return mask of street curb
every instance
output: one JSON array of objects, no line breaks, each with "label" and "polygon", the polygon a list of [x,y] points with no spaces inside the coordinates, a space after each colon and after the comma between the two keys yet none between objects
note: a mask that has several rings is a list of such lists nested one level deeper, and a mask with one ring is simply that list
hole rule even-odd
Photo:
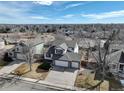
[{"label": "street curb", "polygon": [[75,90],[71,88],[73,87],[68,86],[64,86],[56,84],[56,85],[49,82],[48,82],[41,80],[37,81],[39,80],[29,78],[21,77],[19,77],[15,75],[9,75],[5,77],[1,76],[0,77],[8,79],[9,78],[14,78],[19,80],[23,80],[29,82],[40,84],[42,84],[46,86],[49,86],[51,88],[61,90],[69,90],[73,91]]},{"label": "street curb", "polygon": [[5,77],[1,76],[0,77],[8,79],[9,78],[14,78],[19,80],[23,80],[23,81],[35,83],[45,85],[46,87],[56,89],[62,91],[66,90],[71,91],[83,91],[86,89],[84,88],[80,88],[73,86],[67,86],[56,84],[52,84],[54,83],[47,82],[43,80],[38,80],[24,77],[20,77],[16,75],[7,75],[6,77],[4,76]]}]

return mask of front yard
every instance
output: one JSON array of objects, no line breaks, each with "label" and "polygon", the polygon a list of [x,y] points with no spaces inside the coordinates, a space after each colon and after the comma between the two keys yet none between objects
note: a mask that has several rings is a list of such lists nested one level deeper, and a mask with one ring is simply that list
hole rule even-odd
[{"label": "front yard", "polygon": [[[25,63],[26,64],[23,64],[15,70],[13,70],[15,71],[11,73],[17,75],[24,77],[35,79],[37,79],[44,80],[48,74],[49,73],[49,69],[47,65],[44,65],[44,63],[33,63],[32,65],[32,69],[30,72],[29,65]],[[48,69],[43,69],[46,67]]]},{"label": "front yard", "polygon": [[[100,80],[96,78],[95,79],[96,75],[95,73],[92,73],[92,71],[85,69],[87,70],[82,71],[82,73],[80,73],[77,77],[75,84],[75,86],[82,88],[86,88],[86,89],[91,87],[94,86],[100,82]],[[122,90],[122,87],[120,82],[119,81],[118,79],[117,81],[113,75],[110,79],[103,80],[105,81],[101,83],[101,85],[94,89],[97,90],[103,91],[114,90]]]},{"label": "front yard", "polygon": [[[75,86],[88,89],[89,88],[93,86],[94,86],[100,82],[100,80],[94,80],[95,73],[90,73],[92,72],[88,70],[84,70],[81,75],[80,73],[77,77],[75,84]],[[106,91],[109,90],[109,85],[108,81],[104,81],[100,86],[101,87],[97,87],[96,90]]]}]

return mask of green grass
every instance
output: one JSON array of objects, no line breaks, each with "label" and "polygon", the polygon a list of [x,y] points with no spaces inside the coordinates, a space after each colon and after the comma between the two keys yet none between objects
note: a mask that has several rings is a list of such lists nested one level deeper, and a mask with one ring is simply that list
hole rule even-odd
[{"label": "green grass", "polygon": [[39,66],[38,65],[38,69],[40,69],[49,70],[51,66],[50,63],[47,63],[45,62]]}]

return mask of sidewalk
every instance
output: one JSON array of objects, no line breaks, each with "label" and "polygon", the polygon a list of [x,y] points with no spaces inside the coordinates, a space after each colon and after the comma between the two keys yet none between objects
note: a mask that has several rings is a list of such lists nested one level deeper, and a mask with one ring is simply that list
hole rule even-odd
[{"label": "sidewalk", "polygon": [[6,66],[5,66],[1,69],[0,70],[0,75],[9,74],[18,67],[24,63],[26,62],[12,61],[14,62],[12,62]]},{"label": "sidewalk", "polygon": [[[14,75],[8,75],[5,77],[2,78],[14,78],[20,80],[22,80],[33,83],[41,84],[47,87],[55,89],[64,91],[65,90],[69,90],[67,91],[71,90],[69,91],[75,91],[76,90],[81,91],[86,90],[82,88],[82,89],[72,86],[74,87],[71,86],[68,86],[56,84],[53,84],[53,83],[42,80],[33,79],[29,78],[22,77],[18,77]],[[0,77],[2,77],[1,75]]]}]

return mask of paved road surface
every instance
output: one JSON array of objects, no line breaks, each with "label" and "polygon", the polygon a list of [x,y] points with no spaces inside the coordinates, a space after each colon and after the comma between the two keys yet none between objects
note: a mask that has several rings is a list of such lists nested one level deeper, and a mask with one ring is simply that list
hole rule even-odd
[{"label": "paved road surface", "polygon": [[5,83],[4,84],[0,84],[0,91],[57,91],[57,90],[49,88],[45,86],[40,84],[32,83],[20,80],[16,80],[16,83],[15,80],[9,81],[5,80]]}]

